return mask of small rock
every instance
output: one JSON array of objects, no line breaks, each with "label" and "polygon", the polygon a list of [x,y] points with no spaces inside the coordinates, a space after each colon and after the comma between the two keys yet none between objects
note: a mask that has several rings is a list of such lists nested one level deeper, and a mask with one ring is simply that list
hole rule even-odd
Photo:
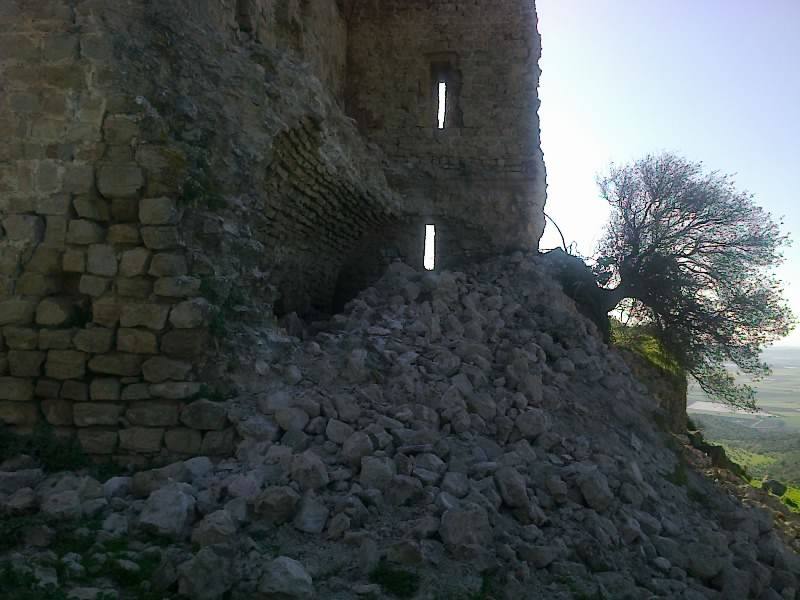
[{"label": "small rock", "polygon": [[301,563],[286,556],[281,556],[268,563],[259,584],[258,591],[268,598],[304,599],[313,597],[315,593],[312,579]]},{"label": "small rock", "polygon": [[298,511],[293,522],[295,528],[306,533],[317,534],[321,533],[324,529],[329,515],[329,510],[320,500],[311,495],[306,495],[302,500]]},{"label": "small rock", "polygon": [[157,534],[177,539],[183,538],[188,532],[188,526],[193,522],[196,501],[189,491],[190,487],[184,484],[174,483],[153,492],[145,502],[138,522],[141,527]]}]

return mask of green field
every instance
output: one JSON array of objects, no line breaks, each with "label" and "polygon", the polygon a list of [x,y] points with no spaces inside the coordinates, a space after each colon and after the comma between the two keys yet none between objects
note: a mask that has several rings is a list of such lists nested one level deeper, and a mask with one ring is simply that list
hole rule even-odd
[{"label": "green field", "polygon": [[[758,404],[763,412],[758,414],[737,413],[716,410],[708,403],[708,399],[696,385],[689,385],[688,413],[697,426],[703,429],[706,439],[723,445],[731,458],[744,467],[753,478],[771,477],[795,486],[800,486],[800,348],[770,348],[764,354],[764,359],[772,366],[773,375],[755,384]],[[790,493],[800,496],[800,491],[795,490]]]}]

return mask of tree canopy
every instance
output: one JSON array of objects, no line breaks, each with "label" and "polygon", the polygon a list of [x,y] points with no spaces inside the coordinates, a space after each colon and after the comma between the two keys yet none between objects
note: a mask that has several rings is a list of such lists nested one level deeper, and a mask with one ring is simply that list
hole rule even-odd
[{"label": "tree canopy", "polygon": [[710,397],[749,410],[756,409],[754,392],[748,385],[737,385],[724,364],[732,363],[755,380],[769,373],[759,356],[764,346],[787,335],[795,321],[773,269],[784,259],[780,250],[790,242],[768,212],[755,204],[753,195],[736,189],[732,176],[705,170],[702,163],[691,162],[674,154],[650,155],[627,166],[613,167],[597,181],[613,212],[599,247],[595,272],[604,290],[604,309],[611,310],[621,305],[633,321],[651,325],[662,343]]}]

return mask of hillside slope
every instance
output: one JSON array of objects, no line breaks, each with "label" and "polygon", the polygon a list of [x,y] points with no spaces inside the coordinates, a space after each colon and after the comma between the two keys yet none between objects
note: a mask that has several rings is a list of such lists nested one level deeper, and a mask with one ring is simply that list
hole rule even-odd
[{"label": "hillside slope", "polygon": [[[685,463],[679,441],[656,427],[657,403],[554,283],[537,257],[517,255],[486,261],[463,272],[419,273],[396,263],[375,287],[365,290],[325,327],[302,341],[273,331],[230,326],[223,350],[233,361],[230,376],[238,397],[228,405],[197,399],[188,415],[213,430],[228,412],[239,436],[235,457],[214,463],[203,456],[104,483],[76,473],[47,474],[20,459],[0,473],[0,508],[8,514],[35,513],[49,521],[50,542],[37,524],[0,558],[12,566],[19,589],[47,579],[81,598],[98,598],[102,589],[124,598],[350,598],[399,596],[422,598],[570,598],[797,599],[800,559],[783,533],[798,529],[776,529],[768,511],[751,508]],[[86,541],[77,551],[52,542],[67,534]],[[81,517],[93,519],[99,530],[73,531]]]}]

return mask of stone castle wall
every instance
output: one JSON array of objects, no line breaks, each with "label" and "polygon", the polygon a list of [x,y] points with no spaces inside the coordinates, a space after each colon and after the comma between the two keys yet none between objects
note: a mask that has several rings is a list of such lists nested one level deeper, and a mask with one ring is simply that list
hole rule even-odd
[{"label": "stone castle wall", "polygon": [[[110,4],[97,0],[11,0],[0,5],[0,301],[0,422],[26,431],[44,421],[63,434],[75,434],[91,455],[165,460],[177,456],[230,453],[237,435],[226,419],[220,388],[227,366],[217,359],[233,320],[268,330],[275,327],[275,315],[328,309],[376,277],[391,257],[413,258],[423,248],[419,225],[433,216],[445,245],[467,255],[536,243],[542,178],[535,109],[538,45],[534,22],[503,32],[499,20],[485,36],[473,26],[469,48],[461,55],[463,128],[436,132],[428,126],[407,139],[397,133],[404,125],[387,105],[385,138],[363,116],[364,93],[352,95],[353,86],[374,86],[372,57],[359,57],[361,45],[382,57],[367,31],[396,45],[409,34],[411,23],[386,22],[403,30],[392,37],[375,31],[376,2],[309,2],[301,0],[177,0],[165,4],[131,1]],[[477,79],[491,77],[500,63],[479,58],[481,44],[501,45],[518,66],[503,71],[508,78],[525,64],[534,68],[493,100],[531,111],[529,122],[512,131],[503,120],[493,134],[477,125],[471,104],[484,94]],[[450,48],[478,13],[458,11],[452,32],[437,20]],[[405,6],[430,5],[438,15],[439,3],[387,3],[404,20]],[[368,142],[342,108],[350,98]],[[507,15],[509,24],[532,12],[516,8]],[[409,84],[408,71],[397,71],[401,87]]]},{"label": "stone castle wall", "polygon": [[[542,211],[545,197],[544,163],[540,149],[537,94],[540,46],[534,2],[511,0],[457,2],[443,0],[387,0],[353,3],[349,24],[347,108],[364,134],[387,153],[390,182],[404,197],[403,211],[408,223],[383,235],[402,257],[415,267],[422,267],[422,231],[426,223],[437,225],[437,262],[442,265],[455,264],[473,256],[522,248],[536,248],[544,226]],[[448,84],[445,129],[438,129],[438,84],[441,80]]]}]

